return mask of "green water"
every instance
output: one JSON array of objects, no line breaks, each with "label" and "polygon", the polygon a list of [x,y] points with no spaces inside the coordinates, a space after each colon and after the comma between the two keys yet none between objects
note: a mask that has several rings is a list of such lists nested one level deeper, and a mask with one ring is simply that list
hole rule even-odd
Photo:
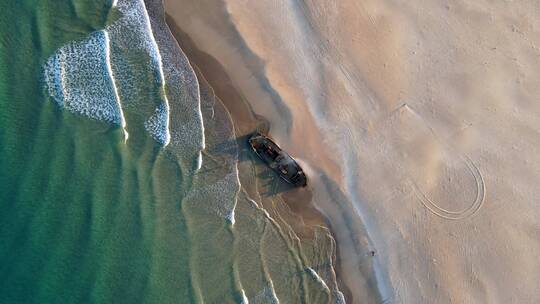
[{"label": "green water", "polygon": [[[42,65],[53,52],[67,42],[84,38],[90,32],[104,27],[110,5],[105,1],[40,1],[5,1],[1,2],[0,35],[0,275],[0,303],[74,303],[91,302],[110,303],[167,302],[174,299],[190,299],[189,276],[183,276],[187,270],[185,257],[158,248],[169,242],[164,231],[157,231],[155,222],[157,198],[151,194],[152,188],[151,170],[173,171],[155,162],[158,147],[152,141],[140,142],[130,146],[122,145],[120,130],[107,124],[83,118],[58,109],[45,94],[41,81]],[[171,247],[181,250],[185,233],[180,220],[170,229],[175,231]],[[159,273],[166,268],[180,272],[173,280],[164,279]],[[165,234],[154,238],[150,235]],[[178,205],[173,203],[173,211]]]},{"label": "green water", "polygon": [[[122,128],[61,110],[46,93],[42,79],[44,62],[59,48],[70,42],[84,39],[91,32],[102,29],[117,17],[110,13],[110,1],[9,0],[0,2],[0,303],[240,303],[246,297],[253,303],[272,303],[274,295],[284,303],[326,303],[330,292],[306,272],[306,267],[328,265],[333,244],[326,229],[317,230],[316,239],[307,243],[296,238],[293,229],[279,218],[271,222],[261,208],[262,202],[251,201],[244,190],[239,191],[234,226],[218,211],[221,207],[213,194],[187,195],[197,189],[204,189],[230,174],[233,167],[216,167],[224,156],[205,152],[201,173],[193,176],[192,164],[182,160],[182,150],[165,150],[143,131],[140,113],[127,113],[129,141],[124,144]],[[219,105],[208,104],[205,113],[208,151],[221,144],[224,130],[232,134],[224,125],[230,119]],[[139,83],[150,91],[157,89],[151,75],[143,75]],[[213,101],[212,92],[201,83],[201,97],[207,102]],[[279,199],[259,198],[277,207],[283,204]],[[225,193],[234,189],[221,189]]]}]

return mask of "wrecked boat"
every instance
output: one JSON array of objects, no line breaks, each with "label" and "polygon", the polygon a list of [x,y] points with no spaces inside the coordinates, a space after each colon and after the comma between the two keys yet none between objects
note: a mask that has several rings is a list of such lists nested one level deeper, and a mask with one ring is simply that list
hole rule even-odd
[{"label": "wrecked boat", "polygon": [[299,164],[295,160],[268,137],[260,133],[256,132],[248,140],[249,144],[253,150],[258,156],[264,162],[284,180],[289,183],[297,187],[305,187],[307,184],[307,179],[305,174]]}]

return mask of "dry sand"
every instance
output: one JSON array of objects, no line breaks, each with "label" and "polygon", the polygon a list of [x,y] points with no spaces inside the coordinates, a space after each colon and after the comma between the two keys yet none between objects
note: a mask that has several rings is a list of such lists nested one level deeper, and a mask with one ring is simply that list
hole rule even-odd
[{"label": "dry sand", "polygon": [[[288,150],[298,156],[309,170],[315,204],[329,218],[340,247],[342,278],[352,290],[352,303],[374,303],[381,300],[395,303],[540,303],[540,238],[539,212],[536,206],[540,176],[540,74],[540,3],[536,1],[394,1],[364,0],[323,1],[165,0],[166,10],[177,25],[191,37],[198,48],[217,60],[230,78],[230,85],[239,91],[255,112],[270,120],[272,135]],[[372,245],[377,253],[374,263],[364,263]]]}]

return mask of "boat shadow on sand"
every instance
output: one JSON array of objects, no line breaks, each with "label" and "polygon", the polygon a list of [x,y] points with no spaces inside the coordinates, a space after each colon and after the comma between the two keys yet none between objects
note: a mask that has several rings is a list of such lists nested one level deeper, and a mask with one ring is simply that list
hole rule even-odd
[{"label": "boat shadow on sand", "polygon": [[253,163],[256,177],[260,179],[263,190],[260,194],[265,197],[269,197],[295,189],[295,187],[282,180],[279,175],[267,166],[260,158],[255,155],[248,142],[248,140],[252,134],[250,133],[233,139],[225,140],[209,148],[209,153],[226,157],[237,158],[238,162],[240,163],[248,161]]}]

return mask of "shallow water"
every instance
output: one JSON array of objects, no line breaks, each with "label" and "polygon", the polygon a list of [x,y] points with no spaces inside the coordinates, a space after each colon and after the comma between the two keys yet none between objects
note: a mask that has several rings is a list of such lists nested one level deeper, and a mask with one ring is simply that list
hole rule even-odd
[{"label": "shallow water", "polygon": [[[242,173],[239,169],[239,149],[231,117],[201,75],[196,76],[195,71],[170,34],[164,22],[160,1],[119,0],[115,1],[11,1],[0,4],[2,11],[0,43],[0,231],[0,274],[4,279],[0,285],[0,303],[248,303],[325,303],[341,296],[334,281],[332,265],[333,239],[324,227],[316,228],[312,240],[300,239],[285,217],[295,217],[279,197],[251,197],[241,184],[239,174],[248,174],[253,181],[264,168],[252,159],[244,160],[254,170]],[[262,205],[273,206],[274,210],[266,211]]]}]

